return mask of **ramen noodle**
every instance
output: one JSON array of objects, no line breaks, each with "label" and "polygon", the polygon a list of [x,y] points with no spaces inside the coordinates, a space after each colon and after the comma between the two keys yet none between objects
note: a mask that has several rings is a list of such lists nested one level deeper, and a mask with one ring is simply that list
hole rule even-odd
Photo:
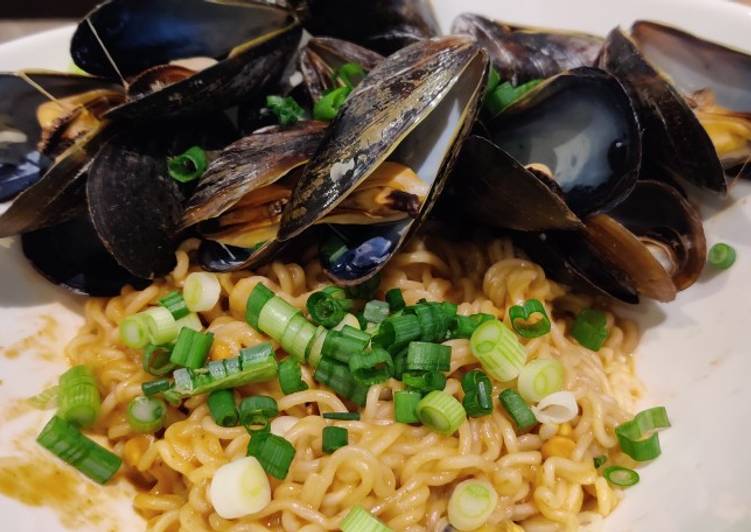
[{"label": "ramen noodle", "polygon": [[[408,305],[423,299],[457,303],[459,315],[484,312],[506,320],[509,307],[534,297],[544,304],[552,321],[551,333],[524,342],[530,359],[558,359],[565,367],[565,389],[574,393],[580,409],[578,417],[562,425],[541,424],[521,436],[501,408],[486,417],[469,418],[453,436],[442,436],[425,427],[395,423],[392,394],[405,386],[395,378],[371,387],[359,421],[330,421],[319,416],[319,409],[343,411],[347,407],[335,394],[313,381],[311,368],[303,367],[303,378],[310,389],[284,396],[276,381],[240,387],[240,395],[265,394],[277,399],[280,416],[292,416],[286,437],[297,450],[286,480],[271,479],[272,502],[260,512],[242,519],[224,520],[214,510],[206,494],[213,475],[220,466],[245,456],[250,437],[243,427],[223,428],[213,422],[204,396],[190,398],[179,408],[169,407],[166,430],[158,436],[134,433],[126,419],[127,402],[141,394],[141,384],[152,378],[142,370],[140,351],[126,348],[119,342],[118,325],[127,316],[142,311],[173,290],[179,290],[190,272],[200,270],[190,259],[199,242],[189,239],[177,250],[177,264],[172,273],[140,292],[126,287],[119,297],[88,300],[85,310],[86,324],[66,348],[71,363],[92,367],[103,393],[102,411],[93,431],[104,435],[125,464],[122,471],[139,489],[133,505],[152,531],[336,531],[342,518],[355,504],[365,507],[393,530],[410,532],[447,530],[447,505],[454,485],[471,477],[491,482],[500,500],[483,530],[530,531],[574,530],[595,525],[618,505],[622,493],[606,481],[593,465],[594,456],[607,455],[611,463],[633,468],[634,462],[620,451],[613,428],[631,418],[643,388],[634,373],[633,352],[639,339],[636,325],[607,312],[609,337],[598,353],[585,349],[570,338],[571,317],[594,302],[591,297],[577,294],[548,279],[542,269],[519,254],[507,240],[456,243],[418,237],[384,269],[379,295],[391,288],[400,288]],[[246,302],[256,283],[262,283],[301,310],[310,294],[329,283],[313,253],[299,264],[275,262],[258,270],[218,274],[223,291],[219,304],[200,315],[215,339],[209,358],[215,360],[237,356],[240,349],[270,341],[244,320]],[[449,340],[453,353],[445,392],[462,399],[461,374],[478,365],[466,340]],[[331,423],[349,429],[349,444],[331,455],[322,453],[322,429]],[[502,388],[494,382],[495,397]]]}]

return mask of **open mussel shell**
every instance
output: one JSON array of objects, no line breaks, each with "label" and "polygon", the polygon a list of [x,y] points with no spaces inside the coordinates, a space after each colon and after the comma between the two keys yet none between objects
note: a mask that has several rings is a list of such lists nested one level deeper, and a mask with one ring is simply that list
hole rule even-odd
[{"label": "open mussel shell", "polygon": [[21,238],[23,252],[36,270],[53,283],[76,293],[98,297],[111,297],[119,294],[123,286],[129,284],[138,289],[145,288],[149,281],[136,278],[118,264],[102,244],[88,216],[84,215],[54,226],[24,234]]},{"label": "open mussel shell", "polygon": [[635,185],[641,161],[641,134],[635,110],[627,93],[614,77],[599,69],[583,67],[557,75],[543,82],[486,124],[491,136],[491,140],[523,166],[537,168],[548,174],[559,186],[569,207],[580,216],[606,211],[626,197]]},{"label": "open mussel shell", "polygon": [[311,100],[314,102],[320,99],[327,91],[338,88],[339,84],[336,78],[336,73],[339,68],[348,63],[359,64],[366,73],[373,69],[384,59],[382,55],[358,45],[344,40],[326,37],[313,37],[301,51],[299,59],[299,67]]},{"label": "open mussel shell", "polygon": [[[128,102],[110,111],[110,117],[146,120],[194,114],[212,109],[228,107],[274,83],[295,51],[301,38],[301,28],[289,12],[263,2],[209,2],[202,0],[110,0],[95,8],[78,26],[71,43],[71,54],[77,66],[89,73],[134,82],[136,89],[129,94]],[[184,68],[155,68],[177,60],[208,58],[212,64],[198,71]]]},{"label": "open mussel shell", "polygon": [[556,184],[520,165],[517,161],[488,139],[473,134],[465,142],[441,202],[441,206],[447,215],[456,215],[457,209],[464,215],[475,221],[488,227],[525,231],[568,230],[582,227],[582,223],[567,205]]},{"label": "open mussel shell", "polygon": [[327,123],[308,120],[289,127],[269,127],[243,138],[224,149],[210,165],[188,203],[182,218],[181,226],[187,228],[196,225],[205,238],[199,251],[199,260],[204,268],[213,271],[231,271],[252,267],[274,256],[282,246],[276,239],[281,212],[286,205],[301,167],[309,160],[321,142]]},{"label": "open mussel shell", "polygon": [[[396,251],[429,212],[438,198],[460,148],[474,122],[487,72],[487,55],[467,36],[452,36],[419,42],[395,53],[370,72],[351,95],[327,131],[324,140],[303,173],[282,216],[279,239],[286,242],[318,222],[336,224],[331,230],[341,237],[349,251],[338,253],[335,261],[322,257],[327,273],[341,284],[356,284],[374,275]],[[406,169],[426,190],[425,197],[414,206],[402,205],[402,215],[394,220],[353,221],[335,216],[334,210],[349,198],[370,177],[397,168]]]},{"label": "open mussel shell", "polygon": [[531,27],[516,26],[493,20],[479,15],[466,13],[457,17],[452,24],[452,34],[467,34],[476,38],[479,45],[486,49],[494,66],[498,71],[502,80],[511,82],[514,86],[536,79],[543,79],[577,67],[594,65],[603,41],[601,37],[579,32],[564,31]]},{"label": "open mussel shell", "polygon": [[698,186],[719,192],[725,192],[727,188],[723,167],[712,140],[684,98],[672,84],[642,53],[638,43],[624,33],[620,28],[615,28],[608,36],[602,50],[598,64],[618,78],[629,91],[635,104],[644,132],[644,159],[674,177],[684,179]]},{"label": "open mussel shell", "polygon": [[354,42],[384,55],[388,55],[419,40],[430,38],[440,34],[440,29],[429,0],[308,0],[307,5],[307,14],[305,26],[314,36],[330,36]]}]

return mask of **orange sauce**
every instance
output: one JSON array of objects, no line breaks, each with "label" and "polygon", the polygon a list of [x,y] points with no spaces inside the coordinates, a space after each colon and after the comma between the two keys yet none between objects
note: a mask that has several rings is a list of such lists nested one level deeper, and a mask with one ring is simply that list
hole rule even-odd
[{"label": "orange sauce", "polygon": [[55,360],[61,347],[58,338],[59,325],[56,319],[51,316],[44,315],[40,317],[43,323],[42,327],[33,334],[18,341],[0,350],[5,357],[9,359],[14,359],[23,354],[29,353],[39,357],[45,360]]}]

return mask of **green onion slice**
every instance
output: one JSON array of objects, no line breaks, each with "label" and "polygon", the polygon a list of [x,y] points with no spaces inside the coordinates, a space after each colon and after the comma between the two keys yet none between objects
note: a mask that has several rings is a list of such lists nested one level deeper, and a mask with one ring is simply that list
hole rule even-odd
[{"label": "green onion slice", "polygon": [[37,442],[43,447],[65,462],[74,467],[91,479],[101,484],[107,483],[116,473],[122,464],[119,457],[85,436],[73,425],[55,415],[47,424],[37,438]]},{"label": "green onion slice", "polygon": [[239,408],[239,419],[241,424],[247,427],[251,427],[255,430],[259,425],[262,429],[267,426],[271,419],[278,415],[278,407],[277,403],[272,397],[260,395],[245,397],[241,402]]},{"label": "green onion slice", "polygon": [[217,425],[224,427],[230,427],[237,426],[239,419],[239,415],[235,400],[234,393],[232,390],[225,389],[221,390],[215,390],[208,395],[207,404],[212,418]]},{"label": "green onion slice", "polygon": [[636,471],[626,468],[618,466],[610,466],[604,470],[603,475],[608,481],[610,483],[619,487],[629,487],[638,483],[640,479],[639,475]]},{"label": "green onion slice", "polygon": [[339,87],[328,92],[314,104],[313,116],[316,120],[325,121],[332,121],[338,114],[352,90],[349,86]]},{"label": "green onion slice", "polygon": [[188,309],[182,294],[174,290],[159,300],[160,305],[168,309],[175,319],[175,320],[179,320],[190,314],[190,310]]},{"label": "green onion slice", "polygon": [[145,347],[149,342],[149,337],[148,328],[145,317],[142,312],[127,317],[120,322],[119,331],[120,339],[125,346],[136,349]]},{"label": "green onion slice", "polygon": [[422,334],[419,320],[416,315],[410,314],[402,314],[404,315],[392,316],[383,321],[380,325],[378,333],[373,339],[373,343],[389,350],[392,354],[399,350],[410,342],[415,341],[420,339]]},{"label": "green onion slice", "polygon": [[500,394],[500,402],[520,430],[526,430],[536,425],[538,421],[530,408],[521,396],[513,389],[508,388]]},{"label": "green onion slice", "polygon": [[312,321],[316,324],[329,328],[333,328],[345,317],[346,313],[344,308],[335,297],[324,291],[319,291],[309,295],[306,305]]},{"label": "green onion slice", "polygon": [[405,308],[406,304],[401,289],[395,288],[387,291],[385,295],[385,301],[388,303],[390,312],[393,313],[397,312]]},{"label": "green onion slice", "polygon": [[168,158],[168,171],[170,176],[175,180],[182,183],[188,183],[201,177],[205,172],[208,167],[208,160],[206,152],[198,146],[195,146],[190,148],[182,154],[178,156]]},{"label": "green onion slice", "polygon": [[499,73],[496,68],[491,66],[484,94],[486,98],[501,82],[501,78]]},{"label": "green onion slice", "polygon": [[499,319],[485,322],[478,326],[472,335],[470,342],[472,352],[487,372],[498,381],[505,382],[512,380],[517,377],[527,358],[526,351],[517,338]]},{"label": "green onion slice", "polygon": [[174,370],[176,365],[170,362],[172,350],[171,346],[157,346],[149,343],[143,350],[142,361],[142,366],[145,372],[155,376],[163,376],[168,374]]},{"label": "green onion slice", "polygon": [[259,330],[258,322],[261,311],[269,300],[275,297],[274,292],[261,283],[257,283],[251,292],[246,304],[246,320],[254,329]]},{"label": "green onion slice", "polygon": [[339,68],[336,73],[336,78],[340,80],[347,87],[351,89],[358,85],[366,75],[365,71],[362,66],[356,63],[346,63]]},{"label": "green onion slice", "polygon": [[413,342],[409,343],[407,352],[406,371],[449,371],[450,367],[452,351],[451,347],[446,345],[424,342]]},{"label": "green onion slice", "polygon": [[170,311],[163,307],[152,307],[142,313],[148,332],[148,342],[155,345],[162,345],[170,343],[177,337],[178,333],[176,322]]},{"label": "green onion slice", "polygon": [[326,426],[322,432],[322,449],[325,454],[333,454],[338,449],[348,445],[348,431],[346,428],[333,426]]},{"label": "green onion slice", "polygon": [[422,398],[422,394],[418,391],[402,390],[394,393],[394,398],[395,420],[400,423],[409,424],[417,423],[420,421],[417,415],[417,406]]},{"label": "green onion slice", "polygon": [[322,348],[322,353],[323,357],[331,358],[348,365],[350,357],[355,353],[363,352],[370,342],[370,336],[364,332],[349,326],[345,325],[341,331],[329,331],[324,341]]},{"label": "green onion slice", "polygon": [[349,360],[349,368],[354,378],[360,383],[367,386],[384,382],[393,374],[393,361],[391,355],[385,350],[377,347],[370,351],[364,351],[352,355]]},{"label": "green onion slice", "polygon": [[542,399],[537,405],[531,408],[535,416],[540,423],[557,425],[571,421],[578,415],[578,405],[574,394],[569,391],[560,391],[549,395]]},{"label": "green onion slice", "polygon": [[143,392],[145,396],[149,397],[169,390],[172,385],[169,379],[159,379],[157,380],[149,381],[142,383],[141,387]]},{"label": "green onion slice", "polygon": [[203,367],[208,357],[213,342],[214,334],[209,332],[207,333],[197,332],[184,326],[180,331],[170,357],[170,362],[175,365],[192,369],[197,369]]},{"label": "green onion slice", "polygon": [[713,245],[708,254],[708,262],[714,267],[723,270],[730,268],[735,262],[737,257],[735,249],[727,244],[723,243],[720,243]]},{"label": "green onion slice", "polygon": [[248,445],[247,455],[255,457],[259,462],[265,471],[271,476],[280,480],[284,480],[287,476],[296,452],[294,446],[284,438],[264,431],[252,433],[251,439]]},{"label": "green onion slice", "polygon": [[186,277],[183,286],[183,296],[188,309],[192,312],[203,312],[211,310],[219,301],[221,294],[221,285],[218,278],[215,274],[207,272],[193,272]]},{"label": "green onion slice", "polygon": [[555,359],[538,359],[530,362],[521,369],[518,379],[518,388],[519,392],[524,399],[531,403],[536,403],[551,394],[562,390],[564,383],[564,368],[561,362]]},{"label": "green onion slice", "polygon": [[460,402],[452,396],[442,391],[432,391],[419,402],[416,408],[417,416],[424,425],[439,433],[447,436],[453,434],[466,419],[466,413]]},{"label": "green onion slice", "polygon": [[143,433],[154,433],[163,427],[166,418],[167,408],[164,402],[160,399],[153,397],[139,396],[132,399],[129,403],[127,408],[126,419],[133,430]]},{"label": "green onion slice", "polygon": [[485,109],[492,115],[496,115],[502,112],[507,108],[518,100],[543,80],[532,80],[519,86],[515,87],[509,82],[499,83],[487,96],[485,100]]},{"label": "green onion slice", "polygon": [[481,370],[471,370],[464,375],[462,379],[462,387],[465,394],[462,403],[467,413],[471,417],[480,417],[491,414],[493,410],[493,403],[492,394],[493,392],[491,380]]},{"label": "green onion slice", "polygon": [[616,427],[615,432],[622,450],[635,461],[647,461],[655,459],[661,454],[661,450],[657,431],[671,426],[665,407],[655,407],[639,413],[631,420]]},{"label": "green onion slice", "polygon": [[276,117],[279,123],[284,126],[292,125],[300,121],[307,119],[307,114],[304,108],[301,107],[295,99],[291,96],[284,97],[276,95],[269,95],[266,99],[266,106]]},{"label": "green onion slice", "polygon": [[498,495],[493,485],[486,481],[475,479],[468,479],[456,485],[450,497],[447,510],[449,523],[457,530],[475,530],[485,525],[489,517],[495,509],[498,502]]},{"label": "green onion slice", "polygon": [[79,365],[71,368],[60,376],[58,386],[58,416],[75,425],[85,428],[94,424],[101,408],[101,397],[92,371],[86,366]]},{"label": "green onion slice", "polygon": [[[511,324],[516,333],[525,338],[536,338],[544,335],[550,332],[551,328],[551,324],[544,306],[538,299],[531,299],[526,301],[523,305],[514,305],[509,310],[509,316]],[[534,323],[520,323],[534,318],[537,315],[539,319]]]},{"label": "green onion slice", "polygon": [[353,376],[348,366],[329,358],[324,358],[320,360],[315,372],[314,379],[318,382],[327,386],[340,396],[348,399],[360,406],[364,406],[366,401],[367,396],[368,386],[360,383]]},{"label": "green onion slice", "polygon": [[390,307],[387,302],[378,300],[371,300],[365,305],[363,313],[364,318],[369,322],[379,324],[387,318],[390,312]]},{"label": "green onion slice", "polygon": [[369,512],[360,506],[354,506],[349,512],[342,521],[340,525],[342,532],[393,532],[392,529],[386,526]]},{"label": "green onion slice", "polygon": [[585,309],[578,314],[572,327],[571,334],[581,345],[593,351],[599,351],[607,338],[608,334],[606,323],[606,315],[601,311],[594,309]]},{"label": "green onion slice", "polygon": [[322,414],[322,418],[326,419],[344,421],[359,421],[361,416],[359,412],[327,412]]},{"label": "green onion slice", "polygon": [[308,385],[303,381],[301,367],[299,363],[294,358],[288,357],[279,364],[278,377],[281,389],[284,394],[287,395],[308,389]]},{"label": "green onion slice", "polygon": [[452,319],[452,323],[450,331],[450,338],[457,338],[470,339],[475,330],[483,323],[497,319],[492,314],[479,313],[469,316],[456,316]]},{"label": "green onion slice", "polygon": [[409,389],[418,391],[424,394],[436,390],[440,391],[445,388],[447,381],[446,376],[442,373],[438,371],[425,371],[421,372],[406,372],[402,374],[402,381]]}]

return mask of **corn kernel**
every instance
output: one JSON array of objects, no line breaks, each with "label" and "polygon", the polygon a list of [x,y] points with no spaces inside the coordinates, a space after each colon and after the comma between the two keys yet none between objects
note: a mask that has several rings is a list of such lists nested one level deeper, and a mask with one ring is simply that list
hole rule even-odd
[{"label": "corn kernel", "polygon": [[570,424],[568,423],[564,423],[559,426],[558,435],[566,437],[572,436],[573,430]]},{"label": "corn kernel", "polygon": [[221,340],[215,339],[212,345],[210,356],[211,360],[222,360],[230,358],[236,356],[233,352],[230,346],[225,342]]},{"label": "corn kernel", "polygon": [[552,456],[555,456],[565,458],[570,458],[576,446],[576,444],[571,439],[560,436],[555,436],[543,444],[541,451],[544,458],[546,459]]},{"label": "corn kernel", "polygon": [[150,438],[146,435],[139,435],[128,440],[123,447],[123,458],[126,464],[132,467],[136,467],[141,458],[148,448],[150,444]]}]

